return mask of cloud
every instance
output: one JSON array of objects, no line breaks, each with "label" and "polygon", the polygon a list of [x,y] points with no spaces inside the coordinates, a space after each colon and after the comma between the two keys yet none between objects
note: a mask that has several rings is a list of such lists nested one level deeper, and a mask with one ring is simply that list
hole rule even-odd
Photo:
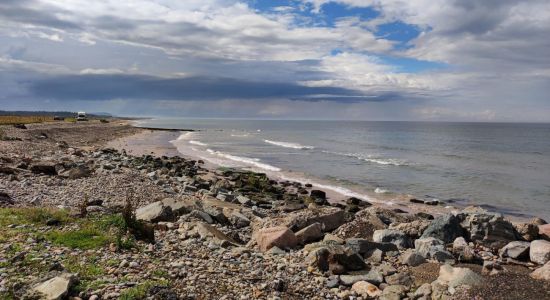
[{"label": "cloud", "polygon": [[144,99],[149,100],[204,100],[241,99],[250,99],[257,100],[262,99],[279,98],[309,100],[313,101],[327,99],[331,100],[364,101],[380,101],[391,100],[391,97],[383,97],[379,95],[368,96],[354,90],[336,87],[311,87],[290,83],[262,82],[246,81],[229,78],[203,77],[163,78],[139,75],[121,75],[109,70],[87,70],[81,75],[60,76],[37,80],[30,84],[29,90],[32,95],[39,98],[71,101],[76,100]]}]

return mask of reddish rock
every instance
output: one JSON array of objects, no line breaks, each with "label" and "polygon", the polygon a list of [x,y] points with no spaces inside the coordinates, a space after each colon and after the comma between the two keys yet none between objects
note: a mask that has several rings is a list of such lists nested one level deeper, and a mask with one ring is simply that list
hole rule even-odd
[{"label": "reddish rock", "polygon": [[550,224],[543,224],[545,225],[540,225],[538,226],[539,232],[539,236],[544,239],[549,240],[550,240]]},{"label": "reddish rock", "polygon": [[297,244],[297,239],[295,234],[291,230],[286,227],[282,226],[277,227],[263,228],[258,231],[256,235],[256,241],[261,251],[266,251],[275,246],[276,246],[282,249],[295,247]]}]

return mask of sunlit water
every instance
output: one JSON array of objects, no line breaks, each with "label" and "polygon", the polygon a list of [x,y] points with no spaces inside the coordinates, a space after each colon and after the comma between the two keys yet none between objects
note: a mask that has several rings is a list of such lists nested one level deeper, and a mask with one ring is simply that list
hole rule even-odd
[{"label": "sunlit water", "polygon": [[147,126],[156,127],[200,130],[192,133],[183,133],[178,140],[173,142],[183,154],[198,157],[219,165],[251,168],[256,170],[304,181],[318,181],[349,195],[361,195],[372,200],[383,194],[383,200],[408,194],[421,198],[434,198],[460,206],[471,204],[484,205],[490,209],[518,215],[533,215],[550,218],[550,124],[444,123],[404,122],[291,121],[192,119],[155,119],[144,121]]}]

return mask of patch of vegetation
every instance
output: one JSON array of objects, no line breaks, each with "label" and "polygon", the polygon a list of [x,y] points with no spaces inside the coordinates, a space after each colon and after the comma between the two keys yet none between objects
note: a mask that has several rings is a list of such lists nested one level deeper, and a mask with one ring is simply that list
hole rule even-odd
[{"label": "patch of vegetation", "polygon": [[93,249],[102,247],[106,245],[111,241],[108,235],[96,228],[88,227],[71,231],[65,231],[57,230],[50,232],[46,234],[46,238],[55,244],[72,248],[87,249]]},{"label": "patch of vegetation", "polygon": [[156,286],[166,286],[168,285],[168,281],[164,280],[160,280],[156,281],[150,280],[128,289],[122,292],[119,298],[121,300],[129,300],[144,299],[147,295],[147,293],[151,287]]},{"label": "patch of vegetation", "polygon": [[4,227],[11,224],[18,225],[46,225],[46,221],[53,219],[58,220],[61,224],[68,223],[71,219],[67,211],[62,210],[58,210],[46,208],[0,208],[0,226]]},{"label": "patch of vegetation", "polygon": [[67,122],[71,123],[75,123],[77,122],[76,118],[72,117],[67,117],[69,118],[65,118],[64,121]]},{"label": "patch of vegetation", "polygon": [[72,256],[63,261],[63,264],[68,271],[72,273],[79,273],[79,282],[75,289],[77,291],[83,291],[89,289],[97,288],[106,282],[100,280],[96,280],[97,277],[102,276],[106,274],[104,267],[99,263],[99,259],[97,257],[93,256],[83,259],[80,257],[76,257]]},{"label": "patch of vegetation", "polygon": [[40,123],[53,121],[53,117],[51,116],[19,116],[12,115],[8,116],[0,116],[0,125],[6,125],[23,124]]}]

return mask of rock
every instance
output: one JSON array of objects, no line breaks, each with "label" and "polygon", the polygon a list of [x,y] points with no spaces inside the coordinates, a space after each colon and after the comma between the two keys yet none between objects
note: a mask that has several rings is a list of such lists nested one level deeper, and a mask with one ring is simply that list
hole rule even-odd
[{"label": "rock", "polygon": [[412,242],[409,236],[402,232],[397,230],[385,229],[381,230],[376,230],[373,234],[373,241],[380,243],[391,243],[396,245],[399,249],[403,249],[412,247]]},{"label": "rock", "polygon": [[370,283],[366,281],[358,281],[352,285],[351,290],[358,294],[359,295],[365,298],[371,297],[372,298],[379,296],[382,292],[377,286]]},{"label": "rock", "polygon": [[370,241],[366,239],[352,238],[347,240],[346,241],[346,246],[352,250],[362,255],[365,255],[377,249],[381,250],[383,252],[392,251],[396,251],[398,250],[396,245],[389,243],[379,243]]},{"label": "rock", "polygon": [[432,237],[424,238],[415,240],[415,249],[419,254],[425,258],[430,259],[434,259],[440,262],[445,262],[448,260],[454,260],[454,256],[449,252],[445,249],[445,245],[443,241]]},{"label": "rock", "polygon": [[431,299],[432,289],[431,284],[429,283],[424,283],[416,290],[411,298],[412,299],[416,300],[417,299],[422,299],[424,300]]},{"label": "rock", "polygon": [[392,229],[401,231],[412,238],[417,238],[421,236],[425,229],[429,226],[430,222],[427,220],[416,220],[411,222],[405,223],[394,223],[390,224],[389,229]]},{"label": "rock", "polygon": [[345,241],[339,237],[335,235],[328,233],[324,235],[323,241],[330,242],[328,241],[333,242],[340,245],[345,243],[347,241]]},{"label": "rock", "polygon": [[482,272],[483,275],[487,275],[492,276],[507,272],[508,271],[499,264],[499,263],[491,261],[485,261],[483,265]]},{"label": "rock", "polygon": [[211,239],[217,244],[223,247],[227,245],[238,245],[238,243],[233,239],[229,237],[214,227],[208,224],[202,223],[191,223],[187,229],[188,235],[194,236],[198,236],[204,239]]},{"label": "rock", "polygon": [[466,241],[463,237],[457,237],[453,242],[453,252],[458,253],[462,252],[465,249],[463,248],[469,247],[468,243]]},{"label": "rock", "polygon": [[511,241],[515,241],[520,237],[511,223],[503,218],[502,214],[471,214],[466,216],[464,221],[462,222],[462,226],[469,232],[471,241],[478,242],[485,246],[497,249],[502,247]]},{"label": "rock", "polygon": [[318,190],[311,190],[310,195],[311,198],[317,199],[326,200],[326,193],[324,191]]},{"label": "rock", "polygon": [[170,221],[174,220],[174,215],[170,206],[164,205],[162,201],[158,201],[137,209],[135,213],[137,220],[141,220],[149,222]]},{"label": "rock", "polygon": [[384,289],[380,298],[380,300],[400,300],[405,293],[409,289],[405,286],[401,285],[391,285],[384,288]]},{"label": "rock", "polygon": [[255,234],[255,238],[260,250],[264,252],[270,249],[271,247],[276,246],[282,249],[287,248],[292,248],[296,246],[298,242],[295,234],[291,230],[286,227],[280,226],[276,227],[266,228],[261,229]]},{"label": "rock", "polygon": [[531,241],[529,255],[531,261],[541,265],[546,264],[550,259],[550,242],[545,240],[536,240],[532,242]]},{"label": "rock", "polygon": [[533,223],[520,223],[518,224],[513,224],[514,227],[523,240],[527,241],[531,241],[536,240],[539,236],[539,226]]},{"label": "rock", "polygon": [[340,282],[338,276],[333,275],[328,278],[326,282],[326,287],[329,288],[335,288],[339,286]]},{"label": "rock", "polygon": [[238,195],[236,198],[236,199],[239,203],[243,205],[248,206],[252,204],[252,201],[247,197],[242,195]]},{"label": "rock", "polygon": [[31,165],[30,169],[33,173],[38,174],[53,175],[57,175],[56,165],[55,163],[47,162],[38,162],[36,163]]},{"label": "rock", "polygon": [[318,223],[314,223],[301,230],[297,232],[296,233],[296,237],[298,241],[299,244],[305,244],[316,241],[322,238],[323,238],[322,224]]},{"label": "rock", "polygon": [[237,211],[232,211],[229,217],[229,219],[231,224],[237,228],[242,228],[246,227],[250,225],[250,220],[245,216],[241,213]]},{"label": "rock", "polygon": [[369,207],[368,209],[362,210],[356,213],[352,221],[344,224],[334,231],[333,234],[334,234],[345,239],[352,238],[361,238],[365,239],[372,240],[372,236],[375,230],[384,229],[387,227],[380,217],[373,211]]},{"label": "rock", "polygon": [[7,193],[3,191],[0,191],[0,204],[7,205],[7,204],[12,205],[14,204],[14,202],[10,195]]},{"label": "rock", "polygon": [[528,242],[518,241],[514,241],[509,243],[505,246],[499,250],[499,255],[502,259],[507,257],[519,260],[527,259],[529,257],[530,243]]},{"label": "rock", "polygon": [[446,243],[450,243],[454,241],[458,236],[463,236],[464,232],[457,217],[451,214],[447,214],[437,218],[433,220],[423,233],[421,238],[425,238],[432,237],[441,240]]},{"label": "rock", "polygon": [[341,284],[347,286],[351,286],[357,282],[362,281],[364,281],[377,285],[383,282],[383,277],[380,273],[371,270],[367,274],[355,275],[340,275],[340,280]]},{"label": "rock", "polygon": [[449,265],[442,265],[440,268],[440,272],[437,281],[445,284],[453,288],[463,285],[474,286],[483,285],[483,278],[479,275],[471,270],[467,268],[454,268]]},{"label": "rock", "polygon": [[214,222],[213,218],[208,214],[202,211],[198,210],[194,210],[190,212],[188,216],[191,217],[193,217],[204,221],[208,223],[209,224],[213,224]]},{"label": "rock", "polygon": [[76,283],[77,279],[75,274],[64,273],[57,276],[47,280],[35,286],[32,290],[42,295],[42,299],[53,300],[63,299],[67,294],[72,285]]},{"label": "rock", "polygon": [[426,263],[426,259],[421,255],[417,252],[413,250],[408,250],[402,254],[400,258],[401,263],[404,264],[414,267],[420,265],[424,263]]},{"label": "rock", "polygon": [[401,285],[409,287],[413,284],[413,280],[409,274],[402,272],[404,273],[396,273],[392,275],[388,276],[386,276],[385,280],[388,284],[393,285]]},{"label": "rock", "polygon": [[318,209],[312,210],[306,210],[300,211],[293,213],[288,216],[288,220],[285,225],[290,228],[294,231],[298,231],[312,224],[316,223],[320,223],[324,232],[331,231],[337,228],[341,225],[345,223],[345,214],[343,210],[337,208],[327,207],[323,207]]},{"label": "rock", "polygon": [[535,279],[550,281],[550,262],[547,262],[545,265],[537,269],[530,274],[531,277]]},{"label": "rock", "polygon": [[71,169],[68,171],[67,176],[70,179],[76,179],[88,177],[91,175],[92,171],[86,166],[82,165]]},{"label": "rock", "polygon": [[538,233],[541,238],[546,240],[550,240],[550,224],[544,224],[542,225],[538,225]]}]

